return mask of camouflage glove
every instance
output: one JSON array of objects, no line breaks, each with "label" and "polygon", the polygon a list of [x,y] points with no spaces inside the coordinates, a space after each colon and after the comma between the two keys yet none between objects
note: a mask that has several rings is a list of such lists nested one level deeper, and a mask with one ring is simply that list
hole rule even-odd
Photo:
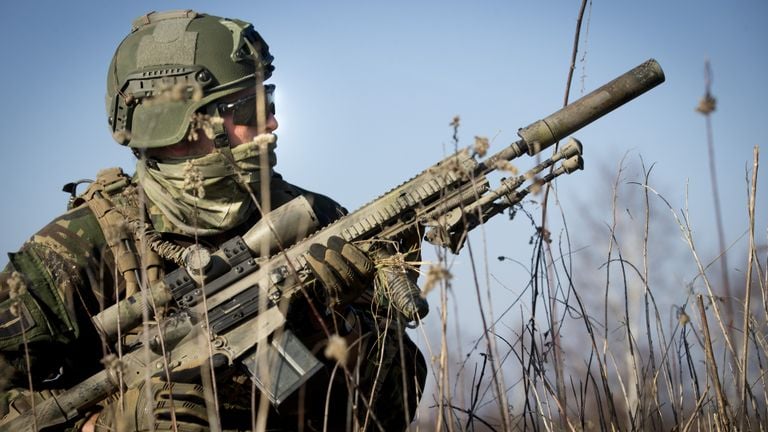
[{"label": "camouflage glove", "polygon": [[307,262],[312,272],[316,278],[326,289],[325,297],[329,306],[334,306],[348,303],[357,298],[371,283],[374,271],[374,264],[363,251],[340,237],[334,236],[329,238],[326,246],[319,244],[310,245],[309,252],[306,256]]},{"label": "camouflage glove", "polygon": [[95,432],[108,432],[151,431],[208,432],[209,426],[203,391],[202,387],[196,384],[163,382],[158,380],[152,380],[149,397],[144,384],[135,389],[130,389],[124,395],[122,408],[119,400],[115,400],[110,403],[100,412],[95,424]]}]

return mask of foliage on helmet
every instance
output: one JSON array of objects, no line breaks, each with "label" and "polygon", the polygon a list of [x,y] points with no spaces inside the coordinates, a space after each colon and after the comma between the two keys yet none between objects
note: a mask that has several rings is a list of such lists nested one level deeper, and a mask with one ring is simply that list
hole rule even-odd
[{"label": "foliage on helmet", "polygon": [[135,19],[130,33],[118,47],[111,62],[107,79],[106,107],[112,135],[118,143],[135,148],[149,148],[169,146],[182,141],[188,133],[191,121],[196,112],[213,101],[246,88],[255,87],[268,78],[274,68],[268,46],[250,23],[199,13],[189,10],[153,12]]}]

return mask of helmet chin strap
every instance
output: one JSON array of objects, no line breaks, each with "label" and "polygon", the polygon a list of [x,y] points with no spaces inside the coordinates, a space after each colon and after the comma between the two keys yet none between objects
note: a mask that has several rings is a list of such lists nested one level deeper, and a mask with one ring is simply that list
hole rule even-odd
[{"label": "helmet chin strap", "polygon": [[[230,163],[234,164],[234,157],[232,153],[228,134],[224,126],[223,122],[212,122],[213,136],[212,140],[213,140],[215,150],[221,153]],[[207,108],[205,112],[213,118],[222,118],[221,114],[219,111],[218,104],[212,103]]]},{"label": "helmet chin strap", "polygon": [[[222,122],[212,122],[213,136],[212,140],[216,149],[229,149],[230,144],[227,132]],[[207,107],[206,112],[211,118],[220,118],[222,117],[217,104],[213,103]]]}]

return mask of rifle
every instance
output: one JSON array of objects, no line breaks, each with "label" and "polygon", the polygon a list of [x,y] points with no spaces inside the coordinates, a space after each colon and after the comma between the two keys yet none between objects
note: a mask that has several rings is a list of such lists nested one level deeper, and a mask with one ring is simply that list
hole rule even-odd
[{"label": "rifle", "polygon": [[[0,431],[30,430],[34,424],[41,428],[63,423],[123,388],[134,388],[151,375],[165,373],[180,377],[208,367],[239,363],[246,367],[257,386],[275,404],[279,404],[319,369],[321,364],[288,329],[283,329],[285,306],[314,279],[305,258],[310,246],[336,236],[358,244],[372,256],[383,249],[376,242],[397,241],[417,229],[426,231],[425,240],[458,253],[464,244],[467,233],[485,221],[516,204],[538,186],[583,168],[581,143],[574,139],[524,174],[502,180],[493,190],[486,176],[507,162],[525,154],[532,156],[665,81],[661,66],[652,58],[556,112],[517,131],[521,139],[481,161],[469,151],[459,151],[351,213],[317,231],[317,220],[308,202],[302,196],[274,210],[241,237],[232,238],[214,252],[192,246],[185,257],[187,265],[171,273],[161,281],[101,312],[92,319],[106,341],[117,341],[120,332],[137,327],[150,310],[173,303],[180,311],[154,328],[144,342],[121,357],[118,368],[105,369],[68,390],[38,404],[35,410],[2,421]],[[394,286],[388,300],[409,321],[424,315],[428,307],[415,286]],[[550,172],[536,180],[536,175],[551,167]]]}]

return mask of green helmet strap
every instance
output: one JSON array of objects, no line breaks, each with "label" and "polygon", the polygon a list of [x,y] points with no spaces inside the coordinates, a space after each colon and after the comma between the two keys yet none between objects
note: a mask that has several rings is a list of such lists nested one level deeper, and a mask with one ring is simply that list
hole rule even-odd
[{"label": "green helmet strap", "polygon": [[[211,122],[211,127],[213,131],[213,135],[212,139],[215,147],[221,149],[229,149],[230,145],[228,135],[226,130],[222,122]],[[217,104],[209,104],[207,110],[207,114],[213,117],[222,117]]]}]

